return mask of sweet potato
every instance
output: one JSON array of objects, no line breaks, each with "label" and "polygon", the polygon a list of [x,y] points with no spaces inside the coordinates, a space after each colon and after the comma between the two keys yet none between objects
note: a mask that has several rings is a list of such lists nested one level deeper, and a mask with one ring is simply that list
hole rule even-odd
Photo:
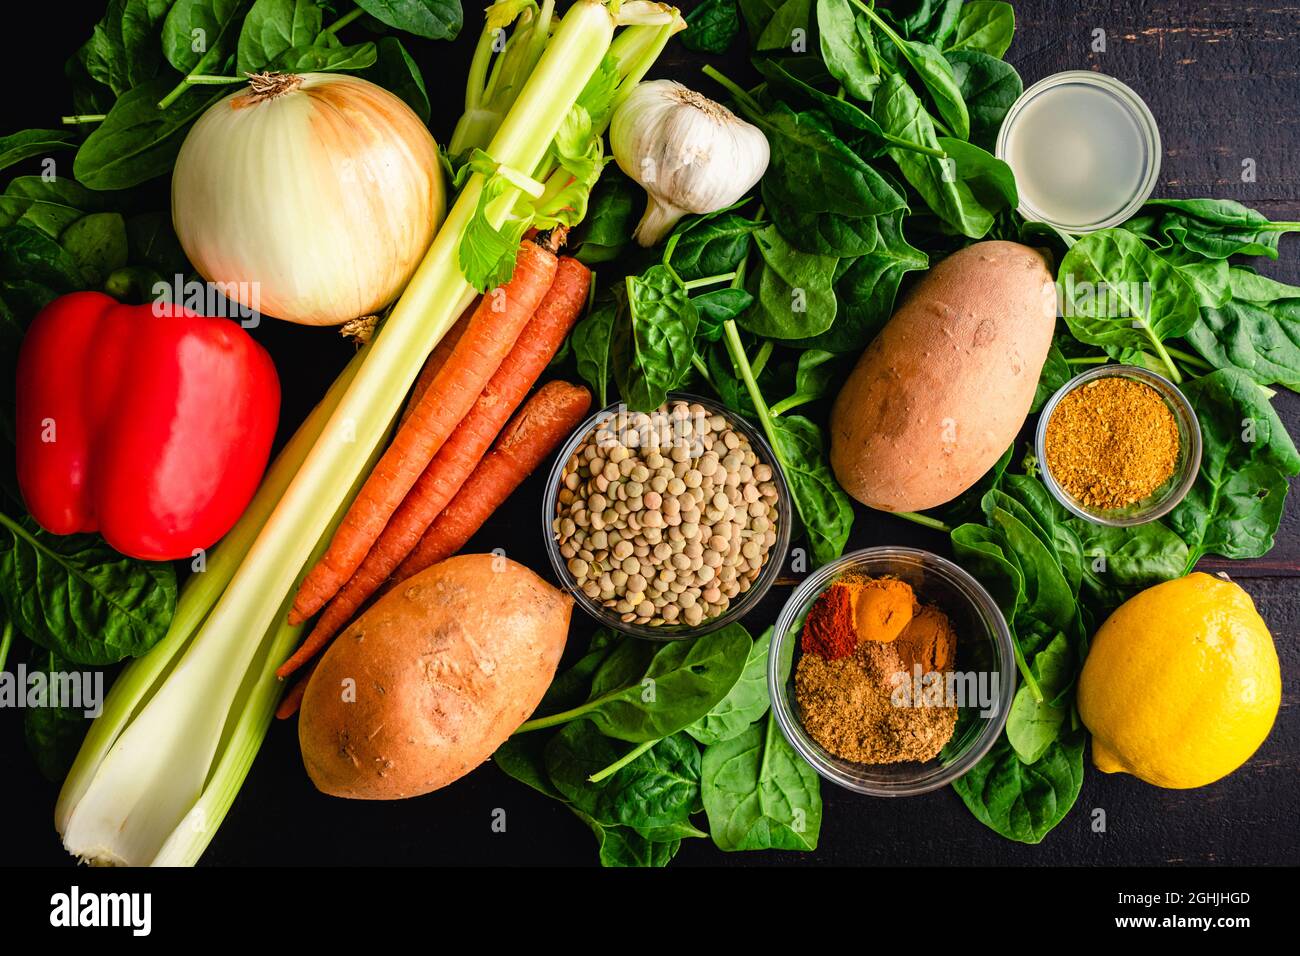
[{"label": "sweet potato", "polygon": [[300,746],[308,774],[321,792],[359,799],[397,799],[428,793],[456,780],[482,763],[536,707],[555,672],[564,648],[573,600],[518,563],[493,555],[461,555],[436,564],[391,590],[343,632],[322,658],[305,692],[299,723]]},{"label": "sweet potato", "polygon": [[846,492],[869,507],[895,512],[923,510],[950,501],[977,481],[1011,444],[1028,414],[1054,330],[1056,301],[1052,276],[1042,255],[1029,247],[1001,240],[971,244],[938,263],[916,287],[862,356],[837,397],[830,419],[832,469]]}]

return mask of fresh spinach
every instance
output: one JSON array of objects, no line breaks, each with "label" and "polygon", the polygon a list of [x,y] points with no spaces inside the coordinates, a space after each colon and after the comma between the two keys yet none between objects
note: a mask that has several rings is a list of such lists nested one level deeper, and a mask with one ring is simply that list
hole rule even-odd
[{"label": "fresh spinach", "polygon": [[164,18],[172,5],[172,0],[109,0],[105,14],[96,25],[91,36],[78,52],[73,62],[83,70],[87,77],[105,86],[116,96],[155,77],[163,63],[158,40]]},{"label": "fresh spinach", "polygon": [[125,219],[117,212],[101,212],[85,215],[67,227],[60,238],[60,242],[72,257],[89,283],[94,286],[101,286],[111,273],[125,266],[129,257],[127,233]]},{"label": "fresh spinach", "polygon": [[697,53],[722,54],[728,49],[739,33],[740,21],[737,10],[736,0],[704,0],[686,15],[687,30],[682,34],[682,43],[687,49]]},{"label": "fresh spinach", "polygon": [[598,406],[602,408],[609,403],[608,390],[612,357],[612,344],[618,309],[615,304],[609,303],[594,310],[576,324],[570,337],[579,375],[593,388],[596,395]]},{"label": "fresh spinach", "polygon": [[27,516],[17,520],[0,513],[0,525],[5,531],[0,546],[0,592],[19,630],[36,643],[81,664],[111,664],[128,657],[139,657],[163,637],[170,623],[178,593],[172,564],[138,561],[111,550],[98,535],[50,535]]},{"label": "fresh spinach", "polygon": [[429,39],[455,39],[464,23],[460,0],[356,0],[358,6],[381,22],[391,27]]},{"label": "fresh spinach", "polygon": [[857,99],[869,102],[881,80],[870,30],[861,30],[850,0],[816,0],[816,17],[822,58],[831,75]]},{"label": "fresh spinach", "polygon": [[255,0],[243,22],[238,38],[236,68],[240,74],[261,70],[291,49],[312,46],[323,28],[323,9],[313,0]]},{"label": "fresh spinach", "polygon": [[1000,59],[1006,52],[1012,41],[1015,23],[1014,10],[1010,4],[999,0],[973,0],[962,7],[956,21],[955,30],[943,47],[945,53],[952,51],[970,51],[982,53]]},{"label": "fresh spinach", "polygon": [[802,252],[794,248],[776,226],[768,226],[754,232],[754,239],[761,257],[761,264],[753,273],[749,291],[754,295],[755,305],[737,320],[741,327],[755,334],[778,339],[805,338],[825,331],[835,322],[836,299],[833,287],[837,258]]},{"label": "fresh spinach", "polygon": [[397,37],[382,37],[376,42],[377,58],[373,66],[363,72],[363,77],[399,96],[414,111],[421,121],[427,124],[430,118],[430,102],[421,70]]},{"label": "fresh spinach", "polygon": [[635,411],[650,412],[664,403],[669,392],[680,384],[691,367],[699,315],[682,283],[667,266],[655,265],[639,276],[628,276],[625,293],[617,316],[610,348],[616,380],[623,400]]},{"label": "fresh spinach", "polygon": [[567,724],[546,745],[544,757],[548,779],[573,807],[604,825],[626,826],[649,832],[687,822],[700,794],[700,752],[692,740],[683,733],[665,737],[617,771],[595,783],[587,779],[622,759],[626,752],[589,721],[581,720]]},{"label": "fresh spinach", "polygon": [[75,136],[69,131],[31,129],[0,137],[0,170],[29,158],[46,155],[51,152],[71,148],[75,145]]},{"label": "fresh spinach", "polygon": [[1271,549],[1288,490],[1288,477],[1300,473],[1300,455],[1262,388],[1240,369],[1221,369],[1190,382],[1183,391],[1197,413],[1203,438],[1203,448],[1198,478],[1185,499],[1168,515],[1168,525],[1186,541],[1189,549],[1185,570],[1189,571],[1202,556],[1210,552],[1230,558],[1260,557]]},{"label": "fresh spinach", "polygon": [[957,49],[945,53],[962,96],[967,105],[970,118],[970,142],[989,150],[993,148],[1002,123],[1011,106],[1023,91],[1023,82],[1014,67],[1004,61],[975,50]]},{"label": "fresh spinach", "polygon": [[764,724],[755,724],[738,734],[706,748],[701,767],[702,798],[714,844],[724,851],[768,849],[810,850],[817,848],[822,812],[819,776],[792,748],[779,730],[771,713]]},{"label": "fresh spinach", "polygon": [[692,300],[699,315],[698,340],[706,342],[718,341],[722,336],[724,323],[734,319],[752,306],[753,296],[743,289],[727,287],[713,290],[694,296]]},{"label": "fresh spinach", "polygon": [[1207,199],[1163,199],[1149,201],[1126,227],[1147,239],[1158,249],[1181,247],[1206,258],[1223,259],[1235,255],[1257,255],[1277,259],[1279,238],[1286,233],[1300,231],[1300,222],[1273,222],[1257,211],[1231,200]]},{"label": "fresh spinach", "polygon": [[631,241],[633,231],[637,223],[640,207],[645,203],[641,188],[633,181],[611,166],[605,170],[590,196],[587,216],[574,231],[571,241],[575,256],[586,265],[593,266],[618,258]]},{"label": "fresh spinach", "polygon": [[1187,341],[1208,361],[1217,368],[1237,368],[1261,385],[1280,384],[1293,390],[1300,390],[1300,289],[1271,280],[1238,266],[1228,267],[1225,260],[1213,260],[1224,270],[1227,298],[1216,305],[1208,305],[1203,296],[1198,320],[1186,333]]},{"label": "fresh spinach", "polygon": [[1070,715],[1070,701],[1061,699],[1071,687],[1076,677],[1078,661],[1064,634],[1060,633],[1038,652],[1030,665],[1035,677],[1042,700],[1036,700],[1032,688],[1024,684],[1017,690],[1008,717],[1005,730],[1007,741],[1023,763],[1032,764],[1039,760],[1059,738]]},{"label": "fresh spinach", "polygon": [[158,101],[169,93],[173,85],[171,79],[153,80],[129,91],[119,98],[104,120],[81,145],[75,157],[73,169],[78,182],[92,189],[103,190],[127,189],[171,171],[188,127],[213,102],[225,93],[200,86],[191,87],[164,110],[158,108]]},{"label": "fresh spinach", "polygon": [[685,728],[685,732],[701,744],[707,746],[731,739],[743,732],[765,714],[770,704],[767,686],[767,664],[773,630],[770,626],[752,645],[740,676],[726,696],[705,715]]},{"label": "fresh spinach", "polygon": [[[53,699],[47,699],[39,706],[25,708],[23,721],[25,742],[42,775],[52,782],[62,782],[74,761],[89,724],[84,710],[62,705],[56,706]],[[50,686],[49,676],[56,673],[65,674],[74,670],[74,664],[55,652],[41,648],[34,654],[30,666],[47,674],[47,693]]]},{"label": "fresh spinach", "polygon": [[774,449],[779,459],[815,563],[824,564],[839,557],[842,553],[852,527],[853,511],[851,503],[835,479],[827,463],[821,431],[811,420],[798,415],[784,415],[772,421],[776,440]]},{"label": "fresh spinach", "polygon": [[760,227],[761,223],[730,212],[692,219],[678,228],[665,250],[664,261],[684,282],[721,275],[735,271],[746,256],[750,243],[750,236]]},{"label": "fresh spinach", "polygon": [[792,49],[796,37],[795,30],[802,30],[804,36],[808,36],[811,13],[811,0],[740,0],[741,6],[752,31],[757,29],[755,48],[760,51]]},{"label": "fresh spinach", "polygon": [[1077,732],[1051,744],[1038,760],[1027,764],[1016,754],[1004,735],[974,768],[954,782],[953,787],[977,819],[1006,838],[1026,843],[1038,843],[1061,821],[1075,803],[1082,785],[1084,734]]},{"label": "fresh spinach", "polygon": [[272,69],[289,72],[318,72],[363,71],[375,65],[378,58],[377,48],[373,42],[366,42],[348,46],[313,45],[292,48],[283,52],[267,65]]},{"label": "fresh spinach", "polygon": [[1039,380],[1031,406],[1031,412],[1038,412],[1055,393],[1073,376],[1073,372],[1067,361],[1058,343],[1055,339],[1049,349]]},{"label": "fresh spinach", "polygon": [[[162,45],[164,56],[175,69],[184,74],[209,72],[217,70],[237,41],[240,25],[249,6],[249,0],[176,0],[167,14],[162,26]],[[168,79],[162,92],[154,101],[155,105],[175,84]]]},{"label": "fresh spinach", "polygon": [[903,0],[903,2],[891,5],[890,11],[901,32],[910,39],[920,40],[942,47],[955,28],[964,0]]},{"label": "fresh spinach", "polygon": [[994,212],[1006,209],[1015,209],[1018,204],[1018,192],[1013,172],[1008,164],[976,145],[947,137],[939,137],[938,142],[947,155],[950,168],[958,180],[966,184],[975,198],[984,208]]},{"label": "fresh spinach", "polygon": [[[946,159],[892,147],[888,152],[906,179],[939,218],[969,238],[982,238],[993,225],[993,214],[979,203],[968,184],[952,174]],[[872,115],[887,133],[939,150],[939,142],[932,122],[920,100],[901,75],[895,74],[885,82],[873,102]]]},{"label": "fresh spinach", "polygon": [[1097,231],[1075,242],[1061,263],[1058,280],[1062,290],[1065,322],[1076,339],[1108,350],[1155,348],[1176,380],[1179,376],[1164,348],[1163,341],[1184,336],[1200,316],[1195,294],[1177,267],[1148,248],[1136,235],[1119,228]]},{"label": "fresh spinach", "polygon": [[1184,574],[1189,566],[1189,550],[1186,542],[1159,520],[1127,528],[1108,527],[1074,518],[1070,523],[1081,544],[1083,559],[1083,585],[1090,600],[1105,612],[1118,606],[1138,591]]},{"label": "fresh spinach", "polygon": [[[969,113],[954,76],[952,68],[939,49],[929,43],[904,39],[893,30],[873,11],[870,17],[901,54],[922,84],[949,134],[964,141],[970,134]],[[901,74],[893,74],[901,79]]]},{"label": "fresh spinach", "polygon": [[664,867],[671,861],[680,847],[680,839],[663,842],[649,840],[630,827],[603,825],[578,809],[570,807],[574,814],[588,826],[596,837],[600,862],[603,867]]}]

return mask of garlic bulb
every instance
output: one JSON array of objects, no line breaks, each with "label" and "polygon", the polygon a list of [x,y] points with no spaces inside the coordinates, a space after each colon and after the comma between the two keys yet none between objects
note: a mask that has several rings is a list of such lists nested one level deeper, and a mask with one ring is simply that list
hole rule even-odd
[{"label": "garlic bulb", "polygon": [[365,79],[340,74],[253,75],[249,87],[217,102],[204,113],[187,135],[175,164],[172,187],[174,227],[186,254],[200,274],[247,307],[295,323],[330,326],[379,311],[399,295],[424,256],[444,213],[444,191],[436,144],[423,123],[401,99]]},{"label": "garlic bulb", "polygon": [[648,207],[633,236],[644,247],[652,246],[664,238],[683,215],[713,212],[734,203],[761,178],[769,162],[769,146],[762,132],[724,107],[677,82],[667,79],[640,83],[614,113],[610,129],[611,150],[622,171],[644,187],[648,195]]}]

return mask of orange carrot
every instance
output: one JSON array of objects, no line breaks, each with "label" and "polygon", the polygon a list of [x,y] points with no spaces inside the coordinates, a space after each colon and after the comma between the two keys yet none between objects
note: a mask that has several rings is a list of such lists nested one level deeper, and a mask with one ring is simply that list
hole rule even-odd
[{"label": "orange carrot", "polygon": [[415,383],[399,421],[399,425],[404,424],[437,374],[446,363],[463,334],[482,297],[477,297],[438,343],[428,357]]},{"label": "orange carrot", "polygon": [[275,673],[283,680],[313,657],[385,582],[397,566],[415,548],[424,532],[465,482],[554,355],[583,310],[590,286],[590,271],[574,258],[560,258],[552,287],[471,410],[435,456],[391,518],[358,569],[328,605],[305,641]]},{"label": "orange carrot", "polygon": [[390,583],[396,584],[457,552],[522,482],[582,420],[589,410],[591,397],[587,389],[561,381],[553,381],[542,387],[510,422],[493,448],[426,532],[416,548],[397,569]]},{"label": "orange carrot", "polygon": [[300,708],[308,684],[314,672],[318,662],[314,660],[292,687],[288,691],[281,700],[275,712],[276,718],[282,720],[292,717]]},{"label": "orange carrot", "polygon": [[449,435],[469,411],[550,288],[557,268],[556,254],[531,241],[523,241],[510,282],[484,296],[447,361],[433,379],[405,424],[401,426],[350,508],[323,557],[303,579],[289,617],[291,623],[301,623],[321,608],[355,572],[390,518]]}]

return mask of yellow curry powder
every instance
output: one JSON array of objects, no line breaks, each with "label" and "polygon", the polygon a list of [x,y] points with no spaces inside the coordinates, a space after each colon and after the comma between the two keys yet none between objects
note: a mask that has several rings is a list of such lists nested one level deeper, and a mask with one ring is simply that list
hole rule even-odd
[{"label": "yellow curry powder", "polygon": [[1108,510],[1122,508],[1152,495],[1174,474],[1180,448],[1178,426],[1173,413],[1157,391],[1145,383],[1118,375],[1091,380],[1063,397],[1053,411],[1045,434],[1045,461],[1054,478],[1068,494],[1091,509]]}]

